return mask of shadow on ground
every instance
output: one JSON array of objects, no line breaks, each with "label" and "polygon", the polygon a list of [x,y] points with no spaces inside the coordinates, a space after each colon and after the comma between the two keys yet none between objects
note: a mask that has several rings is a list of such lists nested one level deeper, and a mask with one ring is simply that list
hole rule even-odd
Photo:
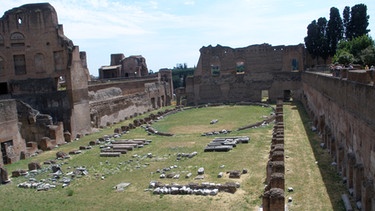
[{"label": "shadow on ground", "polygon": [[336,167],[331,165],[333,160],[329,152],[325,149],[321,148],[320,144],[321,140],[318,133],[312,130],[312,122],[301,102],[289,102],[293,109],[298,110],[299,114],[304,126],[305,131],[307,135],[312,149],[324,183],[330,199],[330,201],[334,211],[338,211],[345,210],[344,203],[342,202],[341,195],[343,193],[347,193],[346,188],[342,181],[342,178],[338,174]]}]

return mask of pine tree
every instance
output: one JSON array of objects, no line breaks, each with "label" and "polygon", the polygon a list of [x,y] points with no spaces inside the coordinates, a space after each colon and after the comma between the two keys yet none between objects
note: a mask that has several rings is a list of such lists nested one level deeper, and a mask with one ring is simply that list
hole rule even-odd
[{"label": "pine tree", "polygon": [[350,20],[347,27],[347,39],[351,40],[351,39],[362,36],[362,35],[366,35],[370,30],[367,29],[369,23],[368,21],[369,17],[367,14],[367,6],[364,4],[357,4],[351,8],[350,16]]},{"label": "pine tree", "polygon": [[330,18],[328,22],[326,34],[327,35],[328,51],[329,56],[333,56],[335,55],[338,43],[343,37],[343,23],[338,9],[334,7],[333,6],[330,10]]},{"label": "pine tree", "polygon": [[346,39],[348,39],[348,37],[351,37],[350,32],[352,31],[350,30],[349,30],[350,14],[350,7],[348,6],[346,6],[343,11],[343,20],[344,34]]}]

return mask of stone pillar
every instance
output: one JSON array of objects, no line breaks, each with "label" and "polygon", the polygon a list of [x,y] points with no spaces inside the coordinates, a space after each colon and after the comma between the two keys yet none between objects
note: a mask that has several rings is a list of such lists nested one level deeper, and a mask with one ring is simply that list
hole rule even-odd
[{"label": "stone pillar", "polygon": [[272,169],[271,169],[273,173],[280,173],[285,174],[285,165],[283,161],[273,161],[271,165]]},{"label": "stone pillar", "polygon": [[356,163],[353,170],[353,195],[356,201],[361,200],[361,198],[362,190],[361,190],[364,177],[364,169],[363,164],[359,163]]},{"label": "stone pillar", "polygon": [[330,148],[329,148],[331,156],[332,155],[336,155],[336,146],[335,141],[336,143],[335,138],[331,137],[330,142]]},{"label": "stone pillar", "polygon": [[69,131],[65,131],[64,134],[65,143],[66,141],[68,143],[72,141],[71,137],[71,133]]},{"label": "stone pillar", "polygon": [[353,188],[353,171],[355,163],[355,157],[354,153],[351,152],[347,154],[347,165],[346,169],[347,173],[346,172],[347,182],[347,188],[349,189]]},{"label": "stone pillar", "polygon": [[8,183],[9,181],[8,177],[8,173],[6,169],[1,167],[0,168],[0,184]]},{"label": "stone pillar", "polygon": [[[342,144],[340,144],[337,149],[339,150],[336,150],[336,156],[337,170],[343,174],[343,165],[344,154],[344,150]],[[345,175],[341,175],[343,176]],[[336,143],[337,145],[337,142]]]},{"label": "stone pillar", "polygon": [[275,151],[273,152],[271,157],[272,161],[284,161],[284,152],[282,151]]},{"label": "stone pillar", "polygon": [[276,113],[276,122],[283,122],[283,113]]},{"label": "stone pillar", "polygon": [[361,192],[362,197],[361,201],[362,205],[362,210],[375,210],[375,202],[374,187],[373,180],[371,179],[367,179],[363,181],[362,186],[362,194]]},{"label": "stone pillar", "polygon": [[44,151],[48,150],[49,144],[50,146],[51,139],[48,137],[43,137],[41,140],[39,145],[42,150]]},{"label": "stone pillar", "polygon": [[272,188],[270,191],[270,201],[269,210],[272,211],[284,211],[285,209],[285,201],[284,190],[282,189],[276,188]]},{"label": "stone pillar", "polygon": [[270,185],[271,189],[274,188],[278,188],[282,190],[286,189],[285,188],[285,183],[284,174],[282,173],[272,173],[269,185]]},{"label": "stone pillar", "polygon": [[270,160],[268,160],[266,170],[266,183],[269,184],[271,177],[272,172],[272,168],[273,162]]},{"label": "stone pillar", "polygon": [[271,211],[270,208],[270,193],[271,192],[267,191],[263,194],[262,201],[262,205],[263,211]]}]

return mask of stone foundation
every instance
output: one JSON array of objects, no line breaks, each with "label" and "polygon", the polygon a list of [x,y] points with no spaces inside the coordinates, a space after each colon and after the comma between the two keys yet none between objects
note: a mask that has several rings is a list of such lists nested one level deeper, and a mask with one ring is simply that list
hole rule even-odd
[{"label": "stone foundation", "polygon": [[285,186],[285,181],[284,177],[285,175],[284,152],[284,131],[283,114],[283,110],[282,99],[278,99],[276,106],[276,116],[275,123],[273,131],[273,135],[270,148],[269,161],[267,162],[266,173],[266,186],[263,195],[262,206],[264,211],[279,211],[285,210],[285,198],[284,194]]}]

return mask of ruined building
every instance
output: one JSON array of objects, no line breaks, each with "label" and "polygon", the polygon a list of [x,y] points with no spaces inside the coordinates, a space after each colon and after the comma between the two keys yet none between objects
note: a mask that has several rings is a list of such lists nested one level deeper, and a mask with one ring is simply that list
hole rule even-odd
[{"label": "ruined building", "polygon": [[86,61],[86,52],[79,52],[79,47],[74,45],[72,41],[64,35],[63,28],[58,22],[57,14],[54,8],[48,3],[40,3],[38,4],[27,4],[7,11],[0,19],[0,140],[1,147],[0,160],[0,167],[5,164],[11,163],[29,156],[39,150],[48,150],[58,145],[70,141],[76,137],[91,132],[92,127],[103,127],[154,109],[171,104],[173,93],[173,88],[171,71],[163,70],[156,74],[149,75],[145,59],[141,56],[132,56],[125,58],[123,54],[112,54],[110,66],[102,67],[100,73],[103,79],[111,78],[111,80],[89,82],[89,74]]},{"label": "ruined building", "polygon": [[90,82],[89,87],[90,109],[91,122],[93,127],[103,127],[130,117],[133,117],[148,111],[170,105],[173,95],[173,83],[171,70],[161,70],[157,73],[149,75],[145,59],[141,56],[134,56],[126,57],[122,54],[111,54],[110,65],[100,67],[99,72],[100,80]]},{"label": "ruined building", "polygon": [[[322,135],[322,144],[330,153],[338,171],[355,201],[365,210],[375,210],[375,185],[374,181],[375,169],[375,142],[371,140],[375,135],[375,95],[374,86],[375,78],[371,70],[352,70],[342,69],[339,74],[324,74],[312,71],[307,71],[314,63],[302,44],[294,46],[273,46],[265,44],[233,49],[229,47],[217,46],[202,47],[197,69],[193,77],[188,77],[185,89],[176,92],[177,102],[182,98],[186,98],[186,104],[193,105],[222,102],[261,101],[264,92],[268,93],[268,99],[274,102],[278,99],[291,99],[301,101],[313,120],[312,126]],[[264,198],[267,208],[280,207],[279,200],[272,202],[272,193],[267,190]],[[276,191],[277,199],[282,198],[281,191]],[[273,163],[269,168],[278,166]],[[273,176],[268,175],[269,181]],[[268,174],[273,170],[268,169]]]},{"label": "ruined building", "polygon": [[215,47],[209,46],[200,48],[200,56],[194,76],[187,78],[185,93],[188,105],[193,105],[205,103],[224,102],[257,101],[261,101],[262,97],[262,91],[268,93],[270,99],[275,100],[281,95],[287,96],[292,90],[298,90],[300,86],[300,74],[297,72],[304,69],[305,56],[304,45],[302,44],[294,46],[272,46],[268,44],[261,44],[240,48],[232,48],[218,45]]},{"label": "ruined building", "polygon": [[[89,82],[85,53],[80,51],[64,34],[62,25],[58,23],[57,14],[54,8],[47,3],[25,5],[6,11],[0,20],[0,169],[4,165],[29,156],[38,150],[47,150],[81,134],[89,133],[92,127],[103,127],[157,108],[170,105],[173,94],[172,74],[170,70],[161,70],[155,74],[148,74],[146,62],[142,56],[126,57],[122,54],[112,54],[110,64],[99,69],[100,80]],[[375,104],[374,77],[371,71],[349,71],[344,69],[334,76],[305,70],[313,64],[303,44],[291,46],[273,46],[265,43],[242,48],[233,48],[221,46],[210,46],[199,49],[201,54],[193,77],[188,77],[185,89],[181,89],[176,93],[178,103],[183,97],[187,105],[222,102],[261,101],[266,95],[270,101],[282,98],[287,100],[291,98],[302,102],[313,121],[312,125],[322,135],[322,144],[331,155],[336,167],[356,202],[361,204],[363,210],[375,210],[375,144],[372,140],[375,135]],[[272,160],[267,164],[270,192],[263,198],[268,208],[281,207],[283,177],[279,174],[282,170],[281,160],[277,160],[282,149],[277,142],[272,150]],[[273,186],[278,189],[272,193]],[[272,196],[277,196],[275,203]]]},{"label": "ruined building", "polygon": [[44,149],[56,144],[65,143],[63,132],[68,130],[73,137],[77,134],[90,132],[90,119],[88,107],[88,72],[84,52],[80,52],[78,47],[64,35],[63,28],[59,23],[55,9],[48,3],[29,4],[7,11],[0,19],[0,90],[1,118],[0,123],[2,127],[0,137],[2,161],[0,164],[13,162],[32,153],[27,151],[26,145]]},{"label": "ruined building", "polygon": [[124,54],[112,54],[111,57],[111,62],[109,66],[102,66],[99,70],[99,79],[105,79],[131,77],[138,77],[147,76],[148,74],[148,69],[147,67],[145,58],[141,56],[140,55],[136,56],[125,57]]}]

